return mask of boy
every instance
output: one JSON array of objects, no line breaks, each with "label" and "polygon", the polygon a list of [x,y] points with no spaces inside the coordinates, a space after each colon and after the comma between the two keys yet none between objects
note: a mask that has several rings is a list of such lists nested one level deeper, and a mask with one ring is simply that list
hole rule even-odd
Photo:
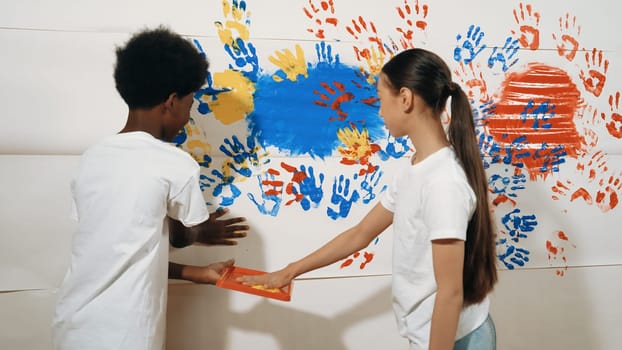
[{"label": "boy", "polygon": [[217,220],[227,211],[219,211],[210,217],[198,183],[199,166],[190,155],[168,143],[188,121],[194,93],[204,84],[209,64],[189,41],[163,27],[136,33],[123,48],[118,48],[114,76],[117,90],[129,107],[127,122],[120,132],[91,147],[83,154],[77,175],[72,183],[72,191],[79,228],[73,238],[71,264],[61,288],[53,324],[54,346],[58,349],[125,349],[140,350],[163,349],[164,344],[167,291],[167,277],[187,280],[199,283],[214,283],[224,267],[232,265],[233,260],[202,267],[168,263],[169,240],[174,247],[183,247],[194,243],[211,244],[237,244],[233,239],[245,237],[248,226],[236,224],[246,219],[240,218]]}]

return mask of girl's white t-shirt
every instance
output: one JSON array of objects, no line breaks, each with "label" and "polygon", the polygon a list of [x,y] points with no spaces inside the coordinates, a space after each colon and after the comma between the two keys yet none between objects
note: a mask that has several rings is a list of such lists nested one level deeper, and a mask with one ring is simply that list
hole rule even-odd
[{"label": "girl's white t-shirt", "polygon": [[[468,182],[463,169],[452,148],[446,147],[434,153],[415,165],[408,164],[400,170],[381,199],[382,206],[394,213],[393,226],[394,233],[393,256],[393,306],[400,334],[408,339],[412,349],[427,349],[429,345],[429,338],[432,314],[437,287],[434,275],[432,255],[432,240],[452,238],[466,240],[467,225],[476,207],[476,197]],[[466,335],[484,322],[488,314],[489,301],[487,297],[482,303],[463,308],[460,317],[456,340]]]},{"label": "girl's white t-shirt", "polygon": [[59,297],[53,323],[53,337],[55,349],[71,350],[96,349],[164,349],[164,342],[167,293],[169,238],[166,216],[180,221],[186,226],[196,225],[208,219],[209,215],[199,184],[199,165],[189,154],[144,132],[133,132],[114,135],[90,148],[83,154],[78,172],[71,185],[78,228],[73,238],[70,267],[59,291]]}]

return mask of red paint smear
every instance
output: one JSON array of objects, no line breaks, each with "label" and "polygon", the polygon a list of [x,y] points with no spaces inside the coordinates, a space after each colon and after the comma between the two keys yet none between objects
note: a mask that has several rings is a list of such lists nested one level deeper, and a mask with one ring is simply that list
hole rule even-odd
[{"label": "red paint smear", "polygon": [[305,8],[303,8],[303,10],[306,16],[310,19],[314,18],[313,17],[313,15]]},{"label": "red paint smear", "polygon": [[558,252],[558,248],[554,246],[551,242],[547,240],[546,243],[546,248],[551,254],[556,255]]},{"label": "red paint smear", "polygon": [[562,231],[558,231],[557,234],[558,238],[565,241],[568,241],[569,239],[566,234]]},{"label": "red paint smear", "polygon": [[582,198],[586,203],[591,204],[592,204],[592,199],[590,194],[589,193],[585,188],[581,187],[582,188],[577,189],[572,195],[570,200],[571,202],[578,198]]},{"label": "red paint smear", "polygon": [[[488,131],[498,143],[507,146],[518,137],[525,136],[528,145],[531,150],[539,150],[537,157],[514,158],[513,162],[523,162],[528,169],[532,180],[540,176],[545,176],[550,173],[540,171],[555,145],[563,145],[568,156],[576,157],[584,142],[583,138],[579,135],[574,122],[574,116],[583,103],[578,89],[566,72],[558,68],[549,66],[539,63],[531,63],[526,71],[508,74],[502,85],[501,96],[494,112],[486,121]],[[551,124],[550,128],[533,129],[533,116],[520,116],[529,100],[533,100],[534,106],[538,106],[545,102],[555,105],[554,114],[545,122]],[[547,143],[549,147],[545,150],[540,150],[543,143]]]},{"label": "red paint smear", "polygon": [[340,268],[344,268],[347,267],[353,263],[353,259],[348,259],[342,263],[340,267]]},{"label": "red paint smear", "polygon": [[373,106],[377,101],[378,103],[379,99],[375,97],[371,97],[363,99],[360,100],[361,102],[370,106]]},{"label": "red paint smear", "polygon": [[397,8],[398,14],[403,20],[405,18],[405,14],[404,13],[400,7]]},{"label": "red paint smear", "polygon": [[366,265],[372,261],[374,257],[374,254],[369,252],[364,252],[364,256],[365,260],[364,262],[360,264],[360,269],[364,269]]},{"label": "red paint smear", "polygon": [[613,113],[611,117],[611,121],[606,124],[606,127],[609,133],[613,136],[619,139],[622,138],[622,115],[621,115],[617,113]]},{"label": "red paint smear", "polygon": [[336,18],[328,18],[327,17],[326,22],[335,26],[338,24],[338,19]]},{"label": "red paint smear", "polygon": [[281,162],[281,167],[282,167],[287,171],[289,172],[293,172],[297,170],[295,167],[288,164],[284,162]]},{"label": "red paint smear", "polygon": [[[606,211],[607,211],[616,207],[618,203],[618,198],[617,193],[613,191],[609,186],[605,189],[608,193],[601,192],[603,191],[598,191],[596,195],[596,203],[598,203],[601,210]],[[609,194],[609,200],[607,204],[606,200],[605,202],[607,194]]]}]

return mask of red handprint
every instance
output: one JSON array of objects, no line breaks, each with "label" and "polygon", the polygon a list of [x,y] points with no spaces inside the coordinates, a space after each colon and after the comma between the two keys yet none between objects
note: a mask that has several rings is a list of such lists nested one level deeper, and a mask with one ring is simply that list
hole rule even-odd
[{"label": "red handprint", "polygon": [[[606,123],[606,127],[609,133],[613,136],[619,139],[622,138],[622,116],[620,113],[620,93],[619,91],[614,95],[609,95],[609,104],[611,109],[611,113],[610,120]],[[601,118],[607,122],[607,116],[605,113],[601,113]]]},{"label": "red handprint", "polygon": [[463,61],[460,61],[459,65],[460,69],[453,70],[456,76],[467,88],[467,93],[470,99],[484,103],[490,101],[491,97],[489,96],[485,78],[484,77],[479,64],[474,65],[472,61],[468,64],[465,65]]},{"label": "red handprint", "polygon": [[563,265],[556,270],[556,274],[561,277],[565,272],[568,268],[568,263],[567,258],[565,252],[565,248],[569,246],[576,248],[575,244],[571,243],[567,235],[562,231],[556,231],[554,239],[546,241],[546,248],[548,252],[547,258],[552,265],[553,260],[557,260],[559,257]]},{"label": "red handprint", "polygon": [[[586,68],[587,72],[581,69],[580,78],[583,82],[585,89],[597,97],[601,94],[606,81],[606,74],[608,69],[609,63],[608,59],[603,59],[603,52],[594,48],[591,53],[586,52],[585,56],[586,62]],[[591,67],[597,66],[598,70]]]},{"label": "red handprint", "polygon": [[337,120],[342,121],[347,118],[348,114],[341,109],[341,105],[345,102],[348,102],[354,99],[354,95],[350,92],[346,92],[344,84],[343,84],[334,80],[333,84],[335,88],[331,87],[328,83],[322,82],[320,84],[325,90],[328,94],[314,90],[314,94],[318,95],[321,100],[314,101],[314,103],[320,106],[325,107],[329,107],[329,102],[332,98],[332,102],[330,102],[330,108],[337,112],[338,117],[330,117],[329,120],[332,121]]},{"label": "red handprint", "polygon": [[[573,61],[577,52],[579,48],[579,43],[577,37],[580,35],[581,27],[576,24],[576,17],[574,16],[570,20],[570,14],[566,13],[565,21],[563,17],[559,17],[560,35],[561,33],[559,40],[555,33],[552,34],[554,40],[558,40],[558,44],[557,46],[559,56],[565,57],[568,61]],[[569,30],[575,28],[577,29],[576,33],[576,38],[575,36],[568,34]]]},{"label": "red handprint", "polygon": [[[404,0],[404,7],[397,7],[397,12],[401,19],[405,21],[405,27],[397,27],[396,30],[401,34],[400,43],[403,49],[413,48],[414,46],[413,40],[414,28],[417,28],[424,32],[427,27],[427,23],[425,20],[428,14],[428,4],[419,4],[419,0],[415,0],[413,6],[409,5],[409,0]],[[415,16],[415,20],[413,23],[413,18],[410,17]]]},{"label": "red handprint", "polygon": [[314,34],[317,38],[321,39],[325,39],[324,27],[327,23],[334,27],[336,27],[338,23],[338,19],[333,16],[335,12],[334,7],[334,0],[323,1],[325,0],[320,1],[319,7],[315,5],[313,1],[309,0],[309,8],[305,7],[304,6],[303,10],[306,16],[313,21],[315,28],[308,28],[307,31]]},{"label": "red handprint", "polygon": [[[534,10],[532,13],[532,5],[528,4],[523,7],[523,3],[520,2],[518,12],[517,9],[513,10],[515,20],[519,27],[520,34],[519,42],[522,47],[532,50],[537,50],[539,47],[539,36],[540,32],[538,28],[540,19],[540,14]],[[517,34],[516,30],[511,30],[512,34]]]}]

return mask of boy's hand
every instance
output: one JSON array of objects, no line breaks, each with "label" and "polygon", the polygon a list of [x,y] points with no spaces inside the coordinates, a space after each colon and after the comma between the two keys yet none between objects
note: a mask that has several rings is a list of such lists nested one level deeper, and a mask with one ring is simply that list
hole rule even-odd
[{"label": "boy's hand", "polygon": [[200,225],[200,231],[196,241],[198,243],[209,245],[236,245],[238,241],[232,240],[246,237],[249,226],[245,225],[235,225],[238,223],[247,221],[244,217],[237,217],[229,219],[217,220],[228,212],[228,209],[221,209],[211,213],[209,219]]},{"label": "boy's hand", "polygon": [[214,263],[206,266],[184,266],[182,274],[182,279],[194,282],[194,283],[209,284],[215,284],[217,280],[221,277],[221,273],[228,267],[232,266],[234,263],[234,259],[230,259],[226,261]]}]

